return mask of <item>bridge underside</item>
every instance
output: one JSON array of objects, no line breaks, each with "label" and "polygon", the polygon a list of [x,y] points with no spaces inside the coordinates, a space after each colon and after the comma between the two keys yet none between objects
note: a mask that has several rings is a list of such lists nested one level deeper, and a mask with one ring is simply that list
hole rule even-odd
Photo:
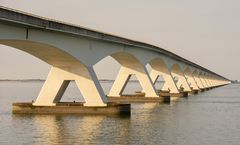
[{"label": "bridge underside", "polygon": [[[35,102],[30,107],[25,105],[15,103],[13,108],[15,113],[21,113],[26,112],[31,113],[37,113],[29,108],[33,108],[33,106],[49,106],[47,110],[48,110],[50,106],[56,106],[62,101],[60,101],[70,81],[75,81],[85,100],[80,106],[105,107],[110,102],[122,103],[143,102],[169,102],[173,98],[186,96],[184,92],[191,94],[191,91],[199,91],[225,84],[213,85],[217,83],[203,76],[203,73],[199,73],[188,68],[184,72],[177,63],[169,68],[164,61],[164,58],[154,58],[148,63],[152,69],[148,71],[145,66],[133,55],[125,51],[121,51],[110,55],[112,57],[122,66],[109,94],[105,95],[103,91],[92,66],[87,66],[78,59],[66,52],[58,48],[41,43],[23,40],[0,40],[1,44],[13,47],[26,52],[44,61],[52,66],[48,76]],[[143,89],[141,94],[133,94],[125,97],[122,93],[131,75],[136,75]],[[160,91],[157,91],[154,85],[157,79],[161,74],[165,82]],[[44,109],[40,110],[35,108],[34,110],[41,113],[48,113],[53,112],[58,113],[60,109],[54,109],[49,112]],[[116,110],[112,112],[119,114],[119,110]],[[89,112],[93,113],[90,108]],[[102,114],[101,110],[98,114]],[[173,79],[178,77],[178,80]],[[114,97],[121,97],[118,99]],[[78,102],[74,105],[77,106]],[[113,108],[113,106],[107,106]],[[208,80],[208,85],[206,80]],[[120,106],[115,106],[116,108]]]}]

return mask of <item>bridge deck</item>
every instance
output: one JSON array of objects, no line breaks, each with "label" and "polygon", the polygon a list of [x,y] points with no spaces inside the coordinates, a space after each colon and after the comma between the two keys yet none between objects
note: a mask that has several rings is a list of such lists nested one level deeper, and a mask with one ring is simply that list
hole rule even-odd
[{"label": "bridge deck", "polygon": [[185,63],[205,71],[214,74],[223,78],[225,78],[224,77],[213,72],[203,67],[184,58],[164,49],[153,45],[133,40],[109,34],[90,29],[75,25],[64,22],[54,20],[38,16],[20,11],[0,6],[0,22],[10,24],[10,23],[14,25],[20,25],[27,28],[43,29],[46,30],[59,32],[82,36],[94,39],[96,39],[117,43],[123,44],[127,46],[133,46],[142,48],[147,49],[158,52],[167,56]]}]

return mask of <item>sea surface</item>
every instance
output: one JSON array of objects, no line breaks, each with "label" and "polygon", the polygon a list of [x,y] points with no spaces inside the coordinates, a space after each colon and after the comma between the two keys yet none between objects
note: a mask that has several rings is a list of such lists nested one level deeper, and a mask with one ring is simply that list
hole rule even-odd
[{"label": "sea surface", "polygon": [[[110,145],[114,144],[159,145],[240,145],[240,84],[234,84],[226,86],[185,98],[181,98],[175,102],[168,104],[148,103],[150,104],[132,104],[132,108],[131,117],[92,116],[70,115],[13,115],[11,112],[11,104],[14,102],[28,102],[35,100],[44,82],[6,82],[0,82],[0,145],[45,145],[58,144],[63,145],[67,144],[71,145],[78,144],[99,144]],[[71,83],[62,100],[65,101],[79,101],[83,100],[80,93],[74,83]],[[125,93],[132,93],[137,90],[141,89],[138,83],[132,82],[127,87]],[[102,82],[103,89],[107,93],[111,87],[112,83],[108,82]]]}]

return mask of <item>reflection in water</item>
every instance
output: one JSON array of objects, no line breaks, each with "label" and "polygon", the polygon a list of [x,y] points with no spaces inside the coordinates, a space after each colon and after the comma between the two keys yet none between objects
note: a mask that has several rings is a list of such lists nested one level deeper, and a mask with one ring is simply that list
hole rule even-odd
[{"label": "reflection in water", "polygon": [[36,138],[42,139],[37,141],[44,143],[45,144],[47,144],[58,143],[60,139],[61,133],[64,133],[64,130],[62,130],[60,123],[61,118],[58,118],[58,117],[54,115],[55,116],[43,115],[35,115],[32,117],[33,123],[34,121],[34,126],[39,134]]},{"label": "reflection in water", "polygon": [[[170,104],[160,104],[156,103],[142,104],[132,104],[132,113],[130,118],[126,117],[92,116],[68,115],[11,115],[11,103],[16,101],[31,100],[33,96],[37,95],[37,88],[40,88],[42,84],[36,83],[31,83],[26,85],[11,83],[2,85],[0,82],[0,104],[0,143],[5,145],[22,144],[159,144],[184,145],[188,144],[201,145],[209,144],[226,145],[224,144],[232,145],[239,144],[240,136],[240,95],[240,85],[231,85],[205,92],[195,96],[191,96],[187,98],[182,98],[177,101]],[[11,91],[16,89],[16,92]]]},{"label": "reflection in water", "polygon": [[[128,140],[130,136],[129,127],[130,129],[130,119],[127,117],[120,118],[122,117],[95,116],[90,116],[68,115],[13,115],[13,121],[18,124],[24,120],[27,122],[31,122],[31,124],[26,125],[26,129],[34,131],[35,134],[32,134],[33,138],[30,142],[33,142],[37,144],[80,144],[78,143],[85,144],[93,144],[97,143],[104,144],[106,141],[111,144],[118,143],[125,143],[127,138]],[[28,134],[29,135],[32,133]]]},{"label": "reflection in water", "polygon": [[37,132],[40,132],[39,137],[44,139],[41,143],[47,144],[51,144],[55,143],[60,144],[73,144],[78,142],[81,141],[81,143],[89,143],[93,141],[94,141],[95,136],[96,138],[100,132],[101,134],[101,124],[105,117],[101,116],[87,116],[83,117],[79,116],[75,116],[53,115],[35,115],[33,118],[34,124],[37,129]]},{"label": "reflection in water", "polygon": [[172,111],[173,111],[171,105],[167,104],[155,103],[148,103],[144,104],[137,104],[137,106],[134,106],[134,112],[133,110],[135,117],[131,119],[131,123],[135,125],[131,128],[132,132],[133,138],[137,139],[138,138],[142,138],[139,140],[134,140],[137,142],[141,144],[148,144],[150,141],[151,143],[164,144],[168,143],[170,144],[174,143],[175,138],[175,134],[174,130],[171,129],[174,128],[171,123],[172,116],[168,113]]},{"label": "reflection in water", "polygon": [[141,138],[141,142],[140,144],[147,144],[149,139],[150,140],[151,140],[155,137],[151,136],[155,134],[153,134],[154,130],[150,130],[150,127],[152,122],[156,116],[155,115],[157,114],[155,114],[158,108],[161,108],[161,105],[157,103],[147,103],[143,104],[135,104],[133,112],[133,114],[136,117],[131,119],[131,124],[134,124],[131,129],[132,130],[133,138],[136,140],[132,141],[132,143],[140,141],[138,138]]}]

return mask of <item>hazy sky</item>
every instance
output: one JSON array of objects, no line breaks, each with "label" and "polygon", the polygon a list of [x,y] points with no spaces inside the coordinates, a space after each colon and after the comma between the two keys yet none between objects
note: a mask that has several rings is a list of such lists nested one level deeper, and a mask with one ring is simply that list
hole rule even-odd
[{"label": "hazy sky", "polygon": [[[209,69],[225,76],[231,79],[240,79],[240,0],[50,0],[0,0],[0,5],[12,8],[42,16],[64,21],[105,32],[153,44],[164,48],[188,59]],[[49,70],[49,66],[43,62],[29,55],[15,49],[3,46],[0,46],[0,79],[11,78],[45,78]],[[110,78],[116,74],[117,68],[114,63],[111,63],[110,59],[107,59],[96,67],[100,78],[105,78],[110,75],[110,71],[105,71],[103,64],[108,64],[114,71]]]}]

